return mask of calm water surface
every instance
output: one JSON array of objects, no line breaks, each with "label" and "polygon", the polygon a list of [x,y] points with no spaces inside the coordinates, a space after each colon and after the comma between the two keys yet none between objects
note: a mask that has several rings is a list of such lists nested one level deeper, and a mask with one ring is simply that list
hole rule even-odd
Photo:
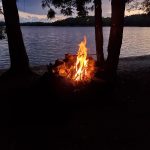
[{"label": "calm water surface", "polygon": [[[95,54],[94,30],[94,28],[92,27],[22,27],[22,30],[25,43],[27,51],[30,61],[30,63],[32,66],[48,64],[49,62],[53,62],[58,58],[63,58],[65,53],[76,53],[77,49],[78,49],[78,45],[83,38],[84,35],[86,35],[88,44],[87,45],[89,49],[89,53],[91,54]],[[150,55],[150,28],[144,27],[125,27],[124,32],[123,43],[121,51],[121,57],[135,56],[146,55]],[[3,40],[1,41],[0,42],[0,68],[8,68],[10,63],[8,49],[7,40]],[[105,57],[107,54],[107,47],[109,35],[109,32],[110,28],[105,26],[104,31],[104,41],[105,39],[104,45]]]}]

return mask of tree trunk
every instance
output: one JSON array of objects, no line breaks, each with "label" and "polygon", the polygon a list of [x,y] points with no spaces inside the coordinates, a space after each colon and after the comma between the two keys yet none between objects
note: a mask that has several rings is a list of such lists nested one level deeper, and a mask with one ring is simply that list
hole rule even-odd
[{"label": "tree trunk", "polygon": [[101,0],[95,0],[95,36],[96,46],[97,62],[98,66],[103,67],[104,63],[104,59],[103,48],[103,36],[102,21],[102,8],[101,4],[102,6]]},{"label": "tree trunk", "polygon": [[23,40],[22,33],[20,28],[19,17],[18,11],[16,3],[16,0],[2,0],[4,15],[6,27],[7,36],[8,38],[8,42],[10,57],[11,65],[10,70],[16,73],[28,72],[30,70],[29,67],[29,62],[25,47]]},{"label": "tree trunk", "polygon": [[125,0],[112,0],[111,3],[112,10],[111,21],[111,27],[109,40],[108,49],[108,55],[106,63],[106,71],[109,75],[110,76],[116,75],[117,68],[118,66],[120,51],[122,43],[123,35],[124,20],[125,6]]}]

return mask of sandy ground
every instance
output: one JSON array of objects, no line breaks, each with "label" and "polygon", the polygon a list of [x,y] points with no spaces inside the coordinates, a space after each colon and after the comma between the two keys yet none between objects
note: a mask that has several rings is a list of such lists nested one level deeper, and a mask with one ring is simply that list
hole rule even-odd
[{"label": "sandy ground", "polygon": [[[137,72],[143,72],[141,71],[150,69],[150,56],[136,56],[138,57],[133,57],[121,58],[119,63],[118,70],[119,75],[121,73],[125,73],[126,75],[126,73],[130,74],[131,72],[131,74]],[[36,72],[36,73],[40,75],[44,74],[47,70],[47,67],[43,65],[44,66],[31,66],[32,70]],[[5,69],[1,69],[0,71],[0,75],[7,70]]]},{"label": "sandy ground", "polygon": [[[27,88],[17,88],[12,90],[11,88],[5,93],[0,93],[6,98],[7,96],[8,101],[1,100],[0,116],[2,121],[1,122],[2,128],[0,128],[0,149],[7,150],[32,150],[40,148],[40,149],[75,150],[90,150],[94,149],[111,150],[113,149],[118,150],[143,150],[150,149],[149,140],[150,142],[150,56],[143,56],[139,57],[124,58],[120,60],[118,71],[118,78],[117,82],[111,91],[103,91],[103,87],[97,87],[93,90],[98,90],[97,96],[87,97],[87,99],[76,99],[73,102],[74,96],[70,97],[69,101],[62,101],[62,99],[57,92],[53,94],[52,90],[49,86],[47,78],[43,78],[41,83],[36,83],[33,87]],[[41,75],[45,73],[47,67],[41,66],[32,68],[37,73]],[[59,100],[55,97],[52,96],[59,96]],[[16,84],[14,80],[11,85]],[[5,71],[6,70],[2,70],[1,73]],[[3,91],[3,85],[1,89]],[[59,90],[59,87],[55,88]]]}]

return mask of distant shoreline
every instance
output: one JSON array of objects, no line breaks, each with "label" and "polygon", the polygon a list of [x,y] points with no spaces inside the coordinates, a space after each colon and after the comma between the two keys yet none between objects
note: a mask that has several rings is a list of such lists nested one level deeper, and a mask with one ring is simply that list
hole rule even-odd
[{"label": "distant shoreline", "polygon": [[[69,18],[62,20],[58,20],[54,22],[48,23],[50,22],[28,22],[20,23],[21,26],[44,26],[65,27],[94,27],[95,23],[95,19],[94,16],[88,16],[84,17]],[[141,15],[137,15],[125,16],[124,22],[124,26],[127,27],[150,27],[150,16],[149,16],[145,14],[139,14]],[[105,18],[103,18],[103,26],[105,27],[109,27],[111,24],[111,18],[109,17]],[[4,22],[0,22],[0,26],[4,26],[5,24]]]}]

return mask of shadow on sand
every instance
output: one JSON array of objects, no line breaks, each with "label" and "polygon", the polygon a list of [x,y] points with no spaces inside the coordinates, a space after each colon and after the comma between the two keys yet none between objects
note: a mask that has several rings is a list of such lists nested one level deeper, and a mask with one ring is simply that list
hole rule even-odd
[{"label": "shadow on sand", "polygon": [[42,76],[28,76],[16,76],[6,77],[2,76],[0,79],[1,119],[1,128],[0,133],[1,149],[20,150],[46,149],[71,150],[79,150],[104,149],[108,150],[115,149],[121,150],[122,149],[139,149],[139,150],[147,148],[150,139],[149,135],[150,129],[149,108],[150,104],[149,99],[150,95],[149,90],[150,88],[149,69],[145,69],[145,73],[142,69],[142,76],[140,71],[136,72],[136,76],[125,72],[120,72],[117,82],[115,84],[111,85],[105,82],[99,82],[93,83],[83,88],[74,88],[60,79],[56,78],[50,78],[50,74],[46,73]]}]

